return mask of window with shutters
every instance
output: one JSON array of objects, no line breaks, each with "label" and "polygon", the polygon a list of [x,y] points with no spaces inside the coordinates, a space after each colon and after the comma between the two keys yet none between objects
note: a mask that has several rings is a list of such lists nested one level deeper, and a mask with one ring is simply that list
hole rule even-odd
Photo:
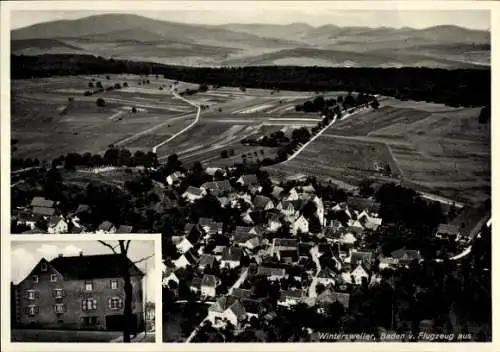
[{"label": "window with shutters", "polygon": [[41,270],[42,272],[46,272],[47,270],[47,264],[45,263],[41,263]]},{"label": "window with shutters", "polygon": [[54,307],[54,311],[59,314],[65,313],[64,312],[65,308],[64,305],[65,304],[55,304]]},{"label": "window with shutters", "polygon": [[113,297],[108,299],[108,304],[109,308],[114,310],[118,310],[123,308],[123,301],[121,298],[117,297]]},{"label": "window with shutters", "polygon": [[85,290],[88,291],[92,291],[93,289],[93,282],[90,280],[85,280]]},{"label": "window with shutters", "polygon": [[50,277],[50,281],[53,282],[57,282],[57,275],[55,274],[51,274]]},{"label": "window with shutters", "polygon": [[34,316],[39,313],[39,307],[35,305],[31,305],[26,307],[26,313],[31,316]]},{"label": "window with shutters", "polygon": [[35,300],[35,290],[26,290],[26,298],[29,300]]},{"label": "window with shutters", "polygon": [[62,289],[54,289],[52,292],[53,297],[58,298],[63,298],[64,296],[64,290]]},{"label": "window with shutters", "polygon": [[95,299],[84,299],[86,300],[82,300],[82,311],[88,312],[89,311],[93,311],[97,309],[97,300]]},{"label": "window with shutters", "polygon": [[35,284],[39,282],[39,278],[38,275],[33,275],[32,278],[32,282],[35,283]]},{"label": "window with shutters", "polygon": [[118,281],[116,280],[111,280],[111,289],[118,289]]}]

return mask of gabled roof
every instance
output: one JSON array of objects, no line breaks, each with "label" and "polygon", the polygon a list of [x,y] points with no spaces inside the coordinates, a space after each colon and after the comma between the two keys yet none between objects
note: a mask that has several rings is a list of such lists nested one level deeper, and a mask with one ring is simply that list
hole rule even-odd
[{"label": "gabled roof", "polygon": [[341,236],[340,241],[344,242],[345,243],[352,243],[352,244],[356,242],[357,240],[355,236],[350,232],[347,232]]},{"label": "gabled roof", "polygon": [[287,258],[291,258],[293,262],[298,261],[298,251],[297,249],[295,250],[284,250],[279,252],[280,258],[282,259]]},{"label": "gabled roof", "polygon": [[188,186],[188,187],[185,192],[185,193],[189,193],[196,196],[202,196],[203,194],[203,190],[199,188],[192,186]]},{"label": "gabled roof", "polygon": [[229,310],[233,312],[234,314],[238,319],[238,320],[242,320],[246,315],[246,313],[245,309],[242,304],[238,301],[235,301],[229,308]]},{"label": "gabled roof", "polygon": [[49,219],[48,224],[48,226],[56,226],[60,221],[64,221],[65,222],[64,218],[61,216],[53,216]]},{"label": "gabled roof", "polygon": [[212,267],[215,261],[215,257],[213,255],[209,254],[202,254],[199,260],[198,266],[205,266]]},{"label": "gabled roof", "polygon": [[460,227],[455,225],[445,224],[440,224],[438,227],[437,232],[438,234],[453,235],[457,235],[460,231]]},{"label": "gabled roof", "polygon": [[54,215],[55,211],[55,209],[54,208],[44,207],[33,207],[33,213],[37,215],[47,216],[51,216]]},{"label": "gabled roof", "polygon": [[210,306],[208,310],[211,311],[222,313],[223,312],[227,309],[233,304],[237,301],[237,298],[233,296],[229,295],[225,296],[223,296],[216,300],[216,302]]},{"label": "gabled roof", "polygon": [[295,210],[295,205],[293,201],[290,201],[286,200],[282,202],[282,208],[285,210],[290,209],[291,211],[291,209]]},{"label": "gabled roof", "polygon": [[351,264],[355,264],[355,265],[359,263],[369,264],[374,258],[373,257],[373,253],[371,252],[363,252],[357,251],[359,252],[352,252],[351,255]]},{"label": "gabled roof", "polygon": [[242,298],[239,300],[245,311],[245,313],[247,313],[259,315],[263,314],[266,310],[266,309],[262,302],[255,300],[247,298]]},{"label": "gabled roof", "polygon": [[41,197],[34,197],[30,205],[33,207],[43,207],[50,208],[54,206],[54,201],[46,199],[47,198]]},{"label": "gabled roof", "polygon": [[[122,258],[121,255],[111,254],[106,254],[104,255],[87,255],[67,257],[65,256],[55,258],[49,262],[57,271],[67,279],[72,280],[107,278],[121,277],[121,262]],[[141,270],[127,258],[127,262],[129,266],[130,276],[144,276]]]},{"label": "gabled roof", "polygon": [[110,222],[108,221],[104,221],[99,225],[98,230],[109,231],[115,226]]},{"label": "gabled roof", "polygon": [[241,248],[235,247],[226,247],[222,255],[222,259],[220,260],[227,261],[240,261],[243,254],[243,250]]},{"label": "gabled roof", "polygon": [[250,290],[238,288],[233,288],[231,292],[231,295],[235,297],[242,298],[250,298],[252,295],[252,291]]},{"label": "gabled roof", "polygon": [[201,286],[212,287],[216,287],[217,285],[217,278],[213,275],[209,275],[205,274],[202,279],[201,284]]},{"label": "gabled roof", "polygon": [[178,260],[183,257],[187,260],[189,264],[193,265],[197,263],[198,259],[196,255],[192,249],[191,249],[186,252],[180,257],[176,260]]},{"label": "gabled roof", "polygon": [[263,266],[259,266],[256,274],[258,276],[285,276],[286,271],[282,268],[269,267]]},{"label": "gabled roof", "polygon": [[270,201],[272,204],[272,200],[270,198],[260,195],[256,195],[253,202],[255,208],[260,209],[265,209],[265,208]]},{"label": "gabled roof", "polygon": [[259,181],[256,175],[254,174],[246,174],[248,175],[243,175],[242,174],[241,179],[245,185],[258,185],[259,183]]},{"label": "gabled roof", "polygon": [[193,288],[200,289],[202,285],[202,278],[200,277],[194,277],[191,282],[190,286]]},{"label": "gabled roof", "polygon": [[127,233],[132,233],[133,227],[128,225],[120,225],[116,231],[116,232],[120,234]]},{"label": "gabled roof", "polygon": [[288,298],[295,299],[299,299],[303,297],[303,292],[300,290],[281,290],[280,293],[280,300],[285,300]]},{"label": "gabled roof", "polygon": [[271,194],[271,195],[277,199],[279,199],[284,191],[284,189],[283,188],[278,186],[274,186],[272,191]]},{"label": "gabled roof", "polygon": [[273,241],[274,248],[275,247],[288,247],[286,248],[298,247],[298,241],[295,239],[278,238],[274,238]]},{"label": "gabled roof", "polygon": [[415,260],[419,260],[420,258],[420,254],[418,250],[414,250],[403,248],[401,248],[391,253],[391,257],[395,258],[396,259],[401,259],[410,261]]}]

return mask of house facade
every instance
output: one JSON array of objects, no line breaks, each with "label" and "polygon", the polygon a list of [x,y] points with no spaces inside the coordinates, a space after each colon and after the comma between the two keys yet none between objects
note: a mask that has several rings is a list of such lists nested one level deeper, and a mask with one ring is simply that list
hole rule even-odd
[{"label": "house facade", "polygon": [[[124,280],[120,272],[120,262],[121,258],[117,255],[101,255],[87,256],[82,255],[74,257],[66,257],[60,256],[51,261],[41,259],[26,278],[18,284],[16,288],[19,301],[17,319],[17,327],[32,327],[48,329],[107,330],[122,331],[124,322],[124,305],[125,299]],[[132,319],[129,323],[132,330],[138,331],[144,328],[143,302],[144,299],[142,281],[144,274],[133,264],[129,260],[132,290]]]}]

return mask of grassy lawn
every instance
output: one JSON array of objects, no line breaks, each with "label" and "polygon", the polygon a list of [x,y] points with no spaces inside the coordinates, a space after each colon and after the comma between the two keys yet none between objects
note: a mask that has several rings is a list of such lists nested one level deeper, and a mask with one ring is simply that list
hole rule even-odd
[{"label": "grassy lawn", "polygon": [[108,342],[111,340],[120,336],[121,332],[99,331],[83,331],[61,330],[22,329],[13,329],[11,332],[11,338],[12,342]]},{"label": "grassy lawn", "polygon": [[186,304],[179,304],[173,305],[169,312],[166,313],[163,323],[163,342],[184,342],[192,331],[206,316],[208,312],[208,306],[204,304],[197,304],[195,303],[191,305],[190,313],[185,310]]}]

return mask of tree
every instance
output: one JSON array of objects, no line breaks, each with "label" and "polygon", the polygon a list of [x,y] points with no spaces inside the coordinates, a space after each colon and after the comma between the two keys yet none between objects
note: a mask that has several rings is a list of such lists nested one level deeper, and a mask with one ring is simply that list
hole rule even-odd
[{"label": "tree", "polygon": [[128,83],[126,82],[124,82],[123,85],[123,87],[128,87]]},{"label": "tree", "polygon": [[88,84],[88,88],[94,88],[94,84],[91,80]]},{"label": "tree", "polygon": [[122,87],[120,83],[115,83],[114,88],[117,89],[121,89]]},{"label": "tree", "polygon": [[99,107],[104,107],[106,104],[103,98],[98,98],[96,101],[96,105]]},{"label": "tree", "polygon": [[110,76],[108,75],[106,75],[106,79],[109,80],[110,80]]},{"label": "tree", "polygon": [[120,273],[124,281],[124,291],[125,295],[123,320],[124,318],[123,331],[123,342],[127,343],[131,343],[131,335],[136,333],[132,330],[131,323],[133,322],[132,305],[133,296],[131,279],[130,270],[132,266],[146,260],[150,259],[153,255],[141,259],[137,261],[133,262],[128,258],[128,253],[131,241],[132,240],[118,240],[118,244],[114,246],[107,242],[99,240],[98,242],[107,247],[110,248],[114,255],[118,255],[120,259]]},{"label": "tree", "polygon": [[134,106],[133,106],[131,111],[133,112],[131,113],[137,113],[137,108]]},{"label": "tree", "polygon": [[228,151],[226,150],[222,150],[220,154],[221,158],[228,158]]}]

